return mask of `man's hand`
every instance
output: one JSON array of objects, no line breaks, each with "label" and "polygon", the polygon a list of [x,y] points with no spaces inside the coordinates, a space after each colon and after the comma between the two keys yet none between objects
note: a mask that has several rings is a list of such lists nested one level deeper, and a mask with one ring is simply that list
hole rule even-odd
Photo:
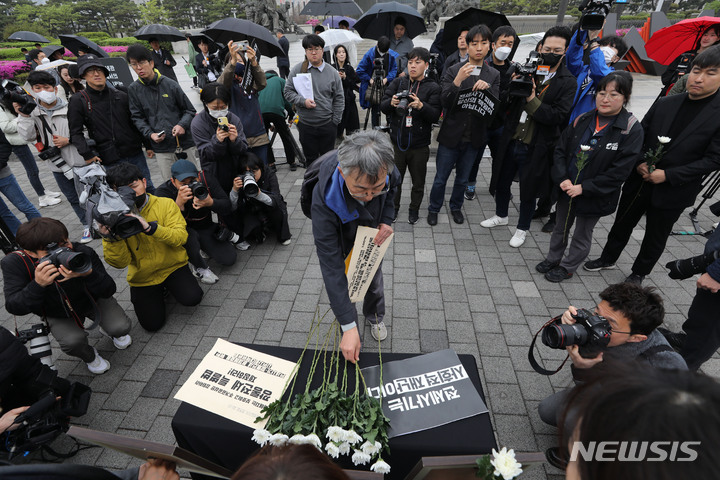
[{"label": "man's hand", "polygon": [[182,185],[179,190],[178,188],[178,193],[176,197],[176,203],[182,212],[184,210],[186,202],[192,199],[193,197],[192,191],[190,187],[186,185]]},{"label": "man's hand", "polygon": [[53,135],[53,143],[56,147],[61,148],[62,148],[70,144],[69,138],[57,135]]},{"label": "man's hand", "polygon": [[648,166],[646,162],[644,162],[639,165],[636,168],[637,173],[643,177],[644,180],[645,176],[649,174],[649,171]]},{"label": "man's hand", "polygon": [[565,192],[570,198],[573,198],[582,195],[582,185],[578,184],[579,185],[573,185],[566,189]]},{"label": "man's hand", "polygon": [[102,163],[102,159],[98,156],[94,156],[94,157],[87,160],[85,161],[87,165],[88,164],[96,162],[98,163]]},{"label": "man's hand", "polygon": [[663,169],[656,169],[652,172],[642,177],[644,180],[651,183],[656,184],[665,183],[666,179],[665,173]]},{"label": "man's hand", "polygon": [[52,284],[57,279],[61,272],[50,262],[46,260],[37,265],[35,272],[35,281],[42,287],[46,287]]},{"label": "man's hand", "polygon": [[146,149],[146,153],[148,158],[151,159],[154,157],[154,151],[152,150]]},{"label": "man's hand", "polygon": [[526,98],[526,102],[528,103],[532,101],[532,100],[536,98],[535,92],[536,88],[536,83],[534,78],[532,77],[531,76],[532,85],[531,94],[527,97]]},{"label": "man's hand", "polygon": [[82,273],[75,272],[68,269],[62,264],[59,268],[60,273],[64,278],[58,281],[60,282],[64,282],[73,278],[85,277],[92,273],[92,269],[86,272]]},{"label": "man's hand", "polygon": [[254,49],[248,45],[246,48],[246,53],[247,59],[250,64],[254,66],[258,66],[256,55],[256,53]]},{"label": "man's hand", "polygon": [[243,182],[242,177],[238,176],[234,178],[233,183],[233,187],[232,187],[234,191],[239,192],[243,185]]},{"label": "man's hand", "polygon": [[697,281],[697,288],[702,289],[708,290],[713,293],[717,293],[720,289],[720,282],[718,282],[714,279],[707,273],[702,274]]},{"label": "man's hand", "polygon": [[343,354],[344,358],[352,363],[356,363],[359,359],[359,353],[361,348],[361,344],[357,327],[356,327],[344,332],[340,344],[340,348]]},{"label": "man's hand", "polygon": [[577,368],[586,369],[591,368],[603,361],[603,352],[600,352],[597,357],[591,358],[585,358],[580,355],[578,345],[567,346],[566,349],[573,364]]},{"label": "man's hand", "polygon": [[165,140],[166,136],[166,134],[160,135],[157,134],[159,133],[152,133],[150,137],[152,141],[156,143],[160,143]]},{"label": "man's hand", "polygon": [[196,196],[193,200],[193,208],[197,210],[201,208],[208,207],[208,208],[212,206],[214,202],[213,198],[208,194],[208,195],[205,199],[199,200]]},{"label": "man's hand", "polygon": [[473,86],[472,90],[474,91],[483,90],[490,88],[490,86],[486,81],[482,80],[478,80]]},{"label": "man's hand", "polygon": [[416,95],[410,93],[409,97],[412,101],[407,105],[410,107],[417,110],[421,110],[424,104],[422,103]]},{"label": "man's hand", "polygon": [[13,426],[13,423],[17,417],[19,415],[27,410],[30,406],[25,406],[13,409],[7,412],[0,417],[0,433],[4,433],[6,431],[10,431],[14,430],[20,426],[19,424]]},{"label": "man's hand", "polygon": [[378,227],[379,231],[373,241],[377,246],[382,245],[383,242],[393,234],[393,228],[386,224],[380,224]]},{"label": "man's hand", "polygon": [[125,216],[132,217],[133,217],[139,220],[143,228],[143,230],[147,231],[150,227],[149,223],[144,219],[141,215],[132,213],[126,213]]},{"label": "man's hand", "polygon": [[228,124],[228,129],[229,127],[228,133],[228,137],[231,142],[235,142],[236,141],[238,137],[238,133],[237,128],[234,124]]},{"label": "man's hand", "polygon": [[138,480],[179,480],[179,475],[175,469],[176,467],[175,463],[159,459],[152,458],[140,467],[138,475]]},{"label": "man's hand", "polygon": [[309,109],[313,109],[316,107],[316,103],[311,99],[306,99],[305,102],[305,108]]},{"label": "man's hand", "polygon": [[26,117],[30,117],[30,115],[19,112],[22,107],[19,103],[13,102],[12,105],[16,113],[21,116]]},{"label": "man's hand", "polygon": [[471,75],[474,70],[476,66],[469,63],[460,68],[453,82],[456,87],[460,87],[463,81]]},{"label": "man's hand", "polygon": [[392,107],[397,107],[399,103],[399,97],[398,99],[397,95],[393,95],[390,103]]},{"label": "man's hand", "polygon": [[562,182],[559,185],[562,191],[566,192],[568,188],[572,187],[573,185],[572,181],[568,179],[567,179]]},{"label": "man's hand", "polygon": [[172,130],[172,135],[178,137],[176,136],[184,135],[185,133],[185,128],[180,125],[175,125]]},{"label": "man's hand", "polygon": [[216,136],[219,142],[224,142],[228,137],[229,139],[229,129],[227,132],[223,129],[219,127],[216,130]]}]

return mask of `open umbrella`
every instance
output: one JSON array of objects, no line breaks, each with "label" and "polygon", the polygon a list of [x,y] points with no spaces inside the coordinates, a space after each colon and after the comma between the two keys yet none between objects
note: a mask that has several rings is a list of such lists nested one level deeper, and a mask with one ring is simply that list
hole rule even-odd
[{"label": "open umbrella", "polygon": [[372,6],[355,24],[354,29],[364,38],[378,39],[382,36],[386,36],[390,37],[393,33],[395,19],[399,16],[403,17],[406,22],[406,33],[411,39],[422,33],[427,31],[424,20],[418,11],[410,6],[393,1],[394,2],[378,3]]},{"label": "open umbrella", "polygon": [[690,50],[696,49],[701,36],[712,25],[720,24],[720,17],[700,17],[683,20],[656,32],[645,45],[645,49],[648,56],[652,59],[664,65],[670,64],[677,56]]},{"label": "open umbrella", "polygon": [[166,41],[168,42],[181,41],[185,39],[185,35],[175,27],[161,24],[150,24],[140,28],[140,29],[135,32],[133,36],[141,40],[147,40],[156,39],[159,41]]},{"label": "open umbrella", "polygon": [[488,26],[492,32],[498,27],[505,25],[510,26],[510,23],[505,15],[475,8],[469,8],[446,21],[444,25],[443,50],[446,55],[450,55],[457,50],[457,39],[461,31],[467,30],[476,25],[483,24]]},{"label": "open umbrella", "polygon": [[256,41],[261,54],[270,57],[280,56],[285,55],[276,38],[267,28],[247,20],[235,18],[226,18],[213,23],[200,33],[209,37],[219,44],[226,44],[230,41],[248,40],[249,42]]},{"label": "open umbrella", "polygon": [[339,28],[339,22],[344,20],[348,22],[350,28],[352,29],[357,21],[356,19],[345,16],[333,16],[325,19],[322,23],[325,27],[330,28]]},{"label": "open umbrella", "polygon": [[66,64],[70,65],[74,65],[76,63],[74,62],[62,59],[59,60],[51,61],[51,62],[39,65],[35,70],[39,70],[40,71],[53,69]]},{"label": "open umbrella", "polygon": [[357,16],[362,15],[362,9],[352,0],[310,0],[305,6],[299,15],[330,16],[336,16],[352,15]]},{"label": "open umbrella", "polygon": [[48,46],[42,47],[41,50],[48,58],[52,57],[52,55],[59,51],[61,51],[64,55],[65,47],[61,45],[50,45]]},{"label": "open umbrella", "polygon": [[47,38],[37,33],[28,31],[17,31],[9,36],[8,40],[32,42],[47,43],[51,42]]},{"label": "open umbrella", "polygon": [[220,50],[221,46],[212,39],[206,35],[202,34],[198,34],[196,35],[191,35],[190,40],[194,47],[197,52],[201,52],[199,45],[201,40],[208,44],[209,48],[208,53],[212,54]]},{"label": "open umbrella", "polygon": [[356,44],[361,42],[362,38],[352,31],[340,29],[331,29],[320,33],[319,36],[325,41],[325,51],[332,51],[336,45],[342,44],[347,46],[352,43]]},{"label": "open umbrella", "polygon": [[109,58],[109,54],[106,52],[98,45],[94,42],[83,36],[75,35],[58,35],[62,45],[76,55],[81,50],[87,53],[91,53],[102,58]]}]

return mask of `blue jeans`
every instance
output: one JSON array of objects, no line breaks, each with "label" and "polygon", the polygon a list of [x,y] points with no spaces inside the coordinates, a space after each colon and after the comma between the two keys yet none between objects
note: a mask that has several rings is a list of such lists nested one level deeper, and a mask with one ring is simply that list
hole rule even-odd
[{"label": "blue jeans", "polygon": [[16,234],[17,230],[21,224],[19,220],[10,210],[0,196],[0,217],[5,223],[14,236]]},{"label": "blue jeans", "polygon": [[147,181],[147,193],[154,194],[155,190],[154,184],[151,179],[151,175],[147,163],[145,155],[141,151],[141,153],[128,157],[120,158],[118,162],[126,162],[137,166],[140,170],[143,176]]},{"label": "blue jeans", "polygon": [[27,220],[40,217],[41,215],[32,203],[27,198],[18,184],[15,176],[12,174],[8,176],[0,179],[0,192],[8,198],[12,204],[26,216]]},{"label": "blue jeans", "polygon": [[63,173],[57,172],[53,172],[53,175],[60,190],[72,207],[79,219],[81,224],[86,227],[86,211],[80,206],[75,184],[74,181],[66,178]]},{"label": "blue jeans", "polygon": [[269,144],[265,144],[265,145],[253,147],[248,148],[248,151],[256,155],[262,161],[263,165],[268,166],[268,148]]},{"label": "blue jeans", "polygon": [[436,159],[436,166],[437,170],[430,194],[428,210],[435,213],[439,212],[444,200],[446,183],[454,167],[456,171],[454,184],[450,199],[450,211],[456,211],[461,209],[464,201],[464,192],[467,185],[468,177],[474,161],[478,153],[478,149],[472,146],[471,142],[460,142],[456,148],[450,148],[439,144]]},{"label": "blue jeans", "polygon": [[39,170],[35,158],[28,145],[16,145],[11,148],[22,164],[25,170],[30,183],[38,196],[44,196],[45,192],[44,187],[39,177]]},{"label": "blue jeans", "polygon": [[[523,168],[530,168],[527,164],[528,156],[528,145],[514,139],[508,147],[507,154],[504,156],[499,175],[495,194],[496,206],[496,215],[500,217],[507,217],[509,204],[511,196],[511,187],[516,174],[520,172]],[[536,205],[536,200],[534,197],[529,199],[523,199],[521,194],[520,213],[517,228],[521,230],[529,230],[532,218]]]},{"label": "blue jeans", "polygon": [[[487,139],[486,144],[490,149],[491,154],[493,161],[499,156],[498,150],[504,127],[502,126],[493,130],[487,130],[486,139]],[[475,186],[480,163],[486,146],[484,146],[478,150],[478,153],[471,169],[468,179],[468,186]]]}]

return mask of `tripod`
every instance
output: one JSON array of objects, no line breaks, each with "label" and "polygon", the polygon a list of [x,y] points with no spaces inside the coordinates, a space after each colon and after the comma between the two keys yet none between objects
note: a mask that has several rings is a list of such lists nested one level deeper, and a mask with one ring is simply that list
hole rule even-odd
[{"label": "tripod", "polygon": [[[715,230],[712,229],[705,231],[700,227],[697,217],[699,210],[708,199],[711,199],[720,188],[720,169],[707,175],[703,181],[702,186],[704,190],[702,193],[702,198],[699,204],[690,212],[689,216],[693,225],[694,232],[688,231],[675,231],[671,232],[671,235],[701,235],[707,237]],[[711,210],[715,213],[715,204],[711,206]]]},{"label": "tripod", "polygon": [[382,67],[375,66],[373,71],[372,84],[368,87],[368,91],[366,93],[366,100],[372,105],[367,110],[366,116],[363,129],[366,130],[371,113],[374,107],[379,106],[382,100],[384,94],[385,86],[382,81],[385,77],[385,72]]}]

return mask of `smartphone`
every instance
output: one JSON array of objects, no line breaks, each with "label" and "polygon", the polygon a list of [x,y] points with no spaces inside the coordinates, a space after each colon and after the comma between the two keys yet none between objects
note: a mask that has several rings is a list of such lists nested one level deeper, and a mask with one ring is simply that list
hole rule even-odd
[{"label": "smartphone", "polygon": [[481,71],[481,66],[475,66],[471,74],[472,75],[476,76],[480,75]]},{"label": "smartphone", "polygon": [[246,40],[243,40],[234,44],[238,46],[237,51],[241,52],[245,52],[247,49],[249,42]]},{"label": "smartphone", "polygon": [[219,127],[220,128],[225,131],[229,131],[229,125],[228,118],[224,116],[217,118]]},{"label": "smartphone", "polygon": [[163,129],[162,131],[157,133],[158,136],[160,137],[164,135],[165,135],[166,132]]}]

